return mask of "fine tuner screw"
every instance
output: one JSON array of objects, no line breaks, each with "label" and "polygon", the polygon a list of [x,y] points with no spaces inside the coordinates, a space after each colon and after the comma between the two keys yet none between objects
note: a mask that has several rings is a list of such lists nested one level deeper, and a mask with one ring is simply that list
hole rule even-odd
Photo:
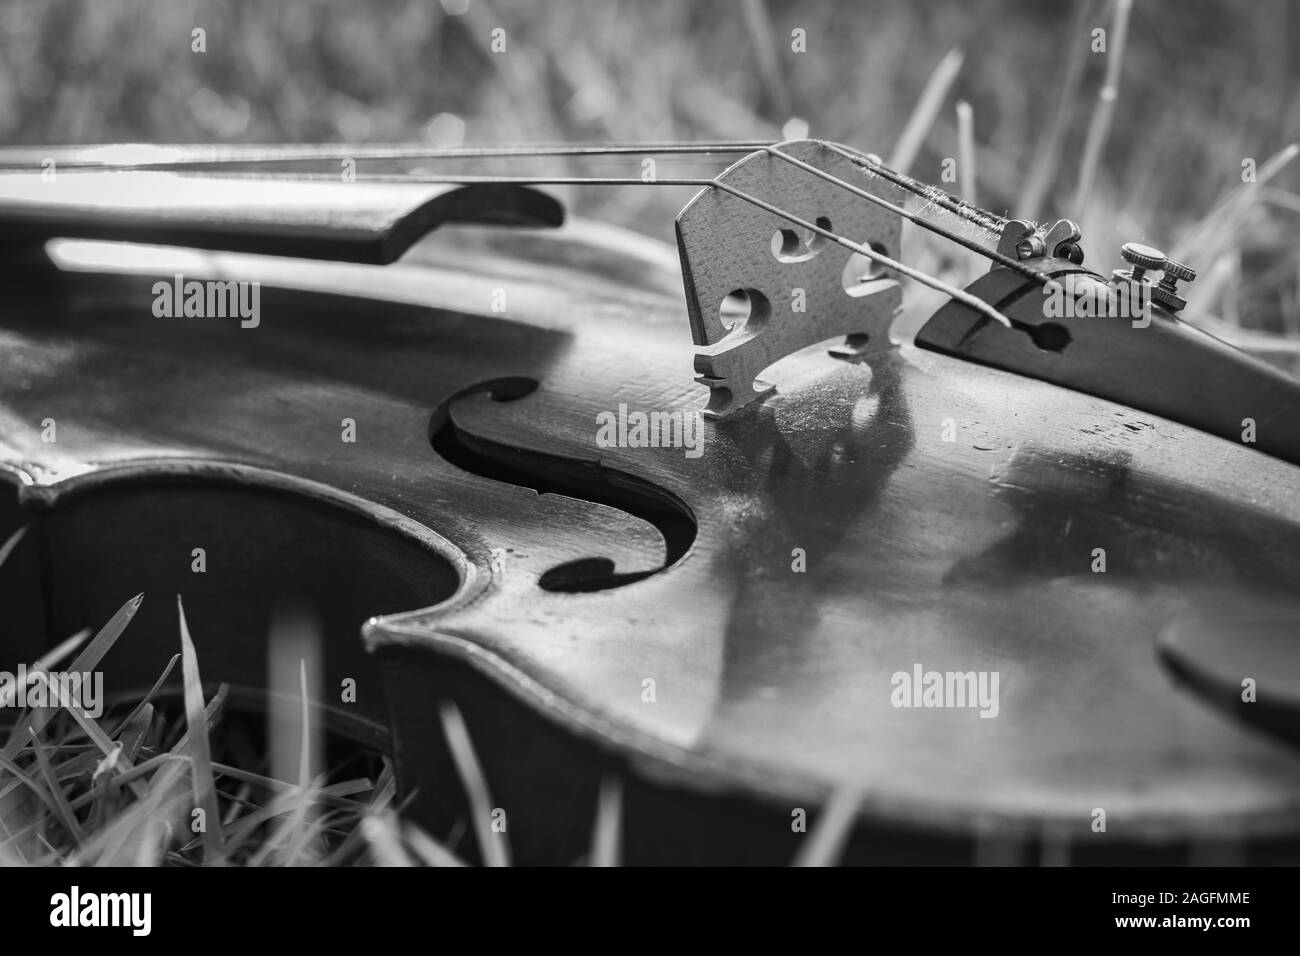
[{"label": "fine tuner screw", "polygon": [[1182,281],[1190,282],[1195,280],[1197,273],[1186,265],[1171,259],[1167,259],[1163,270],[1164,274],[1162,284],[1168,283],[1176,288],[1176,281]]},{"label": "fine tuner screw", "polygon": [[1172,312],[1177,312],[1186,307],[1186,299],[1179,294],[1177,282],[1181,281],[1192,282],[1196,277],[1196,272],[1187,266],[1174,260],[1167,260],[1164,267],[1162,278],[1152,293],[1152,297]]},{"label": "fine tuner screw", "polygon": [[1193,281],[1196,277],[1195,271],[1182,263],[1170,259],[1158,249],[1139,243],[1125,243],[1121,248],[1121,256],[1131,266],[1127,273],[1116,269],[1114,279],[1121,282],[1142,283],[1147,271],[1159,271],[1163,273],[1158,283],[1152,287],[1148,284],[1151,298],[1171,312],[1176,313],[1186,307],[1187,302],[1178,292],[1178,281]]},{"label": "fine tuner screw", "polygon": [[1134,282],[1141,281],[1147,271],[1157,271],[1165,269],[1168,261],[1163,252],[1150,246],[1132,242],[1123,244],[1121,248],[1121,257],[1132,266],[1129,277]]}]

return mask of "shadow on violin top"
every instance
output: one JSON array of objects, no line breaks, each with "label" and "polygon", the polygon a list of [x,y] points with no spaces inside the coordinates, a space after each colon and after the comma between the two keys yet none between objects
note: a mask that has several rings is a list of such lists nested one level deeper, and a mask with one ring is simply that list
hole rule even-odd
[{"label": "shadow on violin top", "polygon": [[1172,584],[1188,590],[1238,581],[1282,599],[1291,596],[1300,570],[1300,522],[1288,522],[1257,504],[1236,500],[1136,466],[1130,453],[1119,451],[1108,457],[1028,443],[1016,449],[988,480],[995,497],[1013,509],[1013,527],[1000,541],[952,566],[944,583],[969,586],[1011,574],[1021,583],[1061,577],[1087,576],[1102,585],[1108,565],[1125,568],[1125,582],[1143,581],[1151,588]]}]

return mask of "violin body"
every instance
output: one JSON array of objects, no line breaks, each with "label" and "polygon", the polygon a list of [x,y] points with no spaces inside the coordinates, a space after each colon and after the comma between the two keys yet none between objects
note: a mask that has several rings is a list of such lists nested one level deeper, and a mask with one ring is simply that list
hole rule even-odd
[{"label": "violin body", "polygon": [[[0,320],[0,449],[13,492],[3,529],[34,528],[5,571],[8,603],[50,640],[107,617],[135,592],[147,597],[123,644],[104,662],[106,687],[145,690],[175,651],[174,593],[182,596],[206,680],[251,703],[266,682],[265,630],[276,599],[297,593],[317,605],[326,637],[326,690],[356,680],[356,705],[322,701],[327,712],[391,746],[411,817],[442,835],[468,812],[438,714],[445,699],[462,710],[516,862],[569,863],[586,852],[600,780],[623,779],[623,856],[628,863],[789,862],[807,837],[796,824],[848,793],[859,813],[843,854],[851,862],[1156,862],[1291,858],[1300,832],[1300,758],[1286,738],[1242,719],[1161,656],[1167,635],[1208,620],[1244,627],[1296,620],[1300,563],[1300,471],[1291,463],[1180,423],[1075,390],[878,336],[849,361],[806,349],[780,364],[775,391],[722,418],[705,418],[675,249],[607,226],[579,221],[548,229],[540,205],[518,221],[443,225],[391,265],[260,254],[258,243],[211,242],[222,251],[64,243],[64,267],[14,266]],[[154,314],[157,282],[259,282],[260,319]],[[20,642],[8,656],[33,660],[45,647]]]}]

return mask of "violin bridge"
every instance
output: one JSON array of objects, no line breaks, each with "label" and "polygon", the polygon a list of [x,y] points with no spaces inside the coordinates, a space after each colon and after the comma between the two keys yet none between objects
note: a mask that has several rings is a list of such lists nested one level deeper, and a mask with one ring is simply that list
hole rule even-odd
[{"label": "violin bridge", "polygon": [[[846,337],[830,354],[856,360],[869,342],[883,341],[901,302],[901,288],[871,260],[724,189],[705,188],[681,211],[675,224],[693,340],[698,349],[694,362],[698,381],[711,389],[705,416],[724,417],[775,390],[758,379],[764,370],[789,354],[836,336]],[[716,180],[807,222],[895,259],[900,255],[901,219],[896,215],[761,149],[728,168]],[[806,140],[781,144],[780,151],[898,205],[904,203],[904,190],[819,143]]]}]

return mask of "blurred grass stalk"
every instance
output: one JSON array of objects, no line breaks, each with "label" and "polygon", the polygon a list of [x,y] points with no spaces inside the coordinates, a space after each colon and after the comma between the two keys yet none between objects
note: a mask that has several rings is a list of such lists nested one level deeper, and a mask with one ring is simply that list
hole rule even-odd
[{"label": "blurred grass stalk", "polygon": [[1089,49],[1082,39],[1087,33],[1087,24],[1092,22],[1097,5],[1096,0],[1081,0],[1076,4],[1074,16],[1063,35],[1063,60],[1065,65],[1051,119],[1044,134],[1040,138],[1030,160],[1017,204],[1017,215],[1034,222],[1040,217],[1045,200],[1059,174],[1062,149],[1073,117]]},{"label": "blurred grass stalk", "polygon": [[973,110],[970,104],[964,101],[957,101],[956,110],[958,133],[958,174],[960,189],[960,198],[972,207],[977,205],[977,190],[976,185],[977,173]]},{"label": "blurred grass stalk", "polygon": [[452,701],[444,701],[440,707],[440,718],[451,753],[467,797],[469,813],[485,865],[495,867],[510,866],[510,855],[506,828],[496,832],[494,825],[495,808],[492,801],[486,778],[474,748],[462,714]]},{"label": "blurred grass stalk", "polygon": [[311,733],[310,720],[311,702],[323,702],[323,654],[321,646],[321,624],[315,609],[304,601],[288,600],[280,603],[273,611],[268,646],[268,683],[270,690],[268,713],[268,733],[271,777],[305,787],[325,766],[324,732]]},{"label": "blurred grass stalk", "polygon": [[835,866],[847,844],[862,801],[862,789],[854,784],[845,784],[836,789],[824,807],[821,816],[806,837],[791,865],[797,867],[820,867]]},{"label": "blurred grass stalk", "polygon": [[1089,206],[1100,161],[1110,135],[1116,103],[1118,98],[1129,24],[1132,8],[1132,0],[1115,0],[1115,7],[1106,50],[1106,74],[1092,115],[1085,142],[1073,207],[1081,218],[1085,218],[1083,213]]},{"label": "blurred grass stalk", "polygon": [[939,113],[962,67],[964,55],[960,49],[952,48],[933,70],[890,156],[889,165],[901,173],[909,172]]},{"label": "blurred grass stalk", "polygon": [[792,102],[786,77],[779,64],[777,53],[778,47],[774,28],[765,0],[742,0],[741,7],[746,27],[749,33],[764,86],[782,122],[791,118]]}]

